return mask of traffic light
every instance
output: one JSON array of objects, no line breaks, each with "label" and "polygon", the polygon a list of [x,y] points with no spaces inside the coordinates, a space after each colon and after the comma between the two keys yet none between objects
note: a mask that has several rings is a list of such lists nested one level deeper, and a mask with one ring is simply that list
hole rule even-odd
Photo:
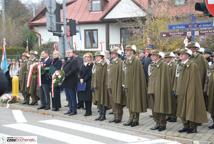
[{"label": "traffic light", "polygon": [[76,35],[76,21],[72,19],[69,20],[70,36]]},{"label": "traffic light", "polygon": [[48,30],[49,31],[54,33],[54,35],[62,36],[61,35],[61,22],[60,24],[61,20],[60,15],[61,5],[59,4],[54,0],[47,0],[45,1],[46,7],[46,15],[47,21],[46,26]]},{"label": "traffic light", "polygon": [[209,12],[206,6],[205,2],[196,2],[195,5],[195,10],[198,11],[202,11],[206,17],[207,16],[212,17],[212,16]]}]

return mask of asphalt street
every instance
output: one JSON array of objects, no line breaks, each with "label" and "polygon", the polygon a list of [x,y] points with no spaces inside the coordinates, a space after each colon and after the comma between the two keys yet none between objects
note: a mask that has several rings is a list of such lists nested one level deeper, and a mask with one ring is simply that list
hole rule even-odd
[{"label": "asphalt street", "polygon": [[145,135],[131,131],[123,129],[112,127],[107,127],[101,125],[103,124],[97,125],[89,122],[76,120],[72,119],[69,117],[61,117],[36,113],[28,112],[24,112],[20,110],[4,108],[5,107],[0,107],[0,137],[17,136],[37,136],[37,143],[40,144],[174,144],[178,143],[178,142],[161,139],[155,136]]}]

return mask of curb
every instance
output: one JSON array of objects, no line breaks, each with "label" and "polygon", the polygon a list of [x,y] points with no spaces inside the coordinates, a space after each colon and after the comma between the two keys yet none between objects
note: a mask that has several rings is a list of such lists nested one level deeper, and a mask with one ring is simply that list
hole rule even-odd
[{"label": "curb", "polygon": [[[123,129],[129,131],[131,131],[130,130],[136,133],[154,136],[159,138],[164,139],[170,140],[177,141],[183,144],[214,144],[214,142],[208,141],[193,140],[191,139],[178,137],[174,136],[170,136],[163,133],[158,133],[160,134],[149,132],[151,131],[141,130],[131,129],[131,128],[118,125],[110,125],[107,123],[102,123],[102,126],[118,128]],[[70,117],[65,115],[61,112],[63,111],[57,112],[56,112],[49,110],[36,110],[38,109],[34,106],[35,107],[30,106],[22,105],[18,103],[12,103],[14,104],[10,104],[10,109],[17,109],[21,110],[25,112],[30,112],[39,114],[44,115],[48,115],[53,117],[55,116],[57,117],[68,118]],[[0,103],[0,107],[6,107],[6,104],[2,103]],[[81,121],[86,122],[91,122],[87,119],[81,119]],[[73,120],[80,120],[79,117],[72,117]]]}]

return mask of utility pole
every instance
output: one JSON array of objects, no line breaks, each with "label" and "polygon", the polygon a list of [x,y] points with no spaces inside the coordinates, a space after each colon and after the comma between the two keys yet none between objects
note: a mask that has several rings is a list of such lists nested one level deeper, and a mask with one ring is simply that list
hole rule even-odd
[{"label": "utility pole", "polygon": [[64,39],[63,54],[64,58],[65,56],[65,51],[66,51],[68,47],[67,38],[67,16],[66,12],[67,14],[66,5],[67,1],[65,0],[63,0],[63,20],[64,34]]},{"label": "utility pole", "polygon": [[2,35],[4,39],[5,36],[5,0],[1,0],[2,4]]}]

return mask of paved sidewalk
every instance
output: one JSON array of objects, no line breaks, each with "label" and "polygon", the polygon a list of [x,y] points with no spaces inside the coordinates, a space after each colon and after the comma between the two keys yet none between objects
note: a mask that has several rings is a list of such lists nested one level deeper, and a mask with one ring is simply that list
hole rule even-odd
[{"label": "paved sidewalk", "polygon": [[[107,128],[111,127],[129,130],[131,131],[135,131],[136,133],[154,136],[170,140],[174,140],[187,144],[214,144],[214,130],[210,130],[209,131],[208,126],[212,124],[212,122],[209,114],[209,123],[206,123],[201,126],[198,127],[198,133],[194,134],[178,133],[177,131],[182,128],[182,124],[180,119],[178,119],[178,122],[174,123],[167,123],[167,130],[162,132],[154,131],[153,131],[149,129],[155,125],[153,124],[155,124],[153,120],[150,116],[151,115],[151,111],[149,109],[147,113],[141,113],[140,116],[140,125],[136,127],[126,127],[122,124],[128,120],[128,112],[127,108],[124,108],[123,122],[116,124],[107,122],[112,119],[113,115],[108,114],[109,112],[108,110],[107,115],[107,120],[106,120],[102,122],[98,121],[94,121],[94,120],[98,115],[97,109],[96,106],[93,106],[93,115],[88,117],[83,116],[85,112],[85,110],[81,109],[78,110],[78,114],[74,116],[68,116],[64,115],[64,112],[66,112],[68,108],[63,106],[67,105],[67,102],[66,102],[64,93],[61,94],[61,99],[62,107],[59,112],[54,112],[50,110],[37,110],[37,106],[22,105],[21,103],[15,103],[10,105],[11,110],[12,109],[20,109],[27,112],[32,112],[39,113],[45,115],[53,115],[51,116],[70,118],[76,120],[90,122],[98,124],[96,125],[101,125]],[[0,103],[0,107],[4,107],[7,105],[5,104]]]}]

